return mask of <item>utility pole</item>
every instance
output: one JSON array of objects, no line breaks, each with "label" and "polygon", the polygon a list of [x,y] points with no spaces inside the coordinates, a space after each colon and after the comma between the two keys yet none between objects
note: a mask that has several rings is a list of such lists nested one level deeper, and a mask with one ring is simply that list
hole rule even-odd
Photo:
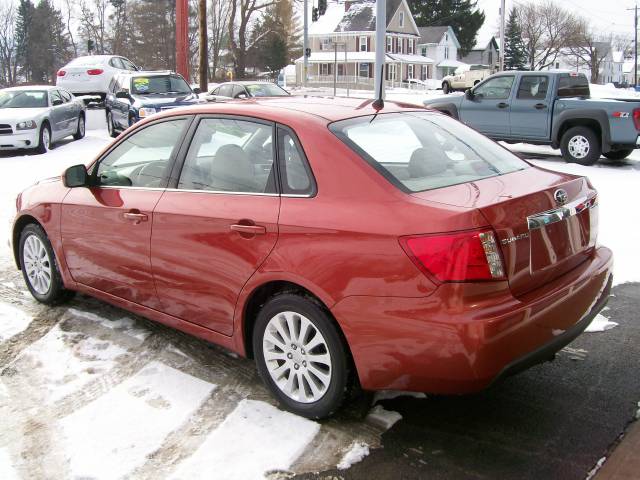
[{"label": "utility pole", "polygon": [[187,82],[189,82],[189,73],[187,49],[188,49],[188,0],[176,0],[176,71],[184,77]]},{"label": "utility pole", "polygon": [[634,10],[634,70],[634,87],[638,86],[638,7],[636,2],[635,8],[629,8],[626,10]]},{"label": "utility pole", "polygon": [[308,60],[309,56],[308,43],[308,0],[304,0],[304,9],[303,42],[303,54],[304,58],[303,71],[303,77],[302,82],[304,88],[307,84]]},{"label": "utility pole", "polygon": [[206,0],[199,0],[199,81],[201,92],[208,92],[208,42],[207,19],[207,13]]},{"label": "utility pole", "polygon": [[386,0],[376,0],[376,25],[375,48],[374,88],[374,98],[378,99],[378,95],[380,95],[380,100],[384,99],[384,73],[386,49]]},{"label": "utility pole", "polygon": [[505,4],[505,0],[501,0],[500,17],[500,41],[499,64],[499,70],[504,72],[505,60],[505,11],[506,7]]}]

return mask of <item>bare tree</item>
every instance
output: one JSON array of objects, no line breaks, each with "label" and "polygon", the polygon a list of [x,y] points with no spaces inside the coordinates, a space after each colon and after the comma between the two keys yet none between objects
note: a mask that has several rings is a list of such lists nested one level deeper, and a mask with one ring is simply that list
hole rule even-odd
[{"label": "bare tree", "polygon": [[0,5],[0,83],[4,86],[10,86],[16,84],[17,70],[17,46],[15,34],[16,13],[14,5],[11,3],[2,2]]},{"label": "bare tree", "polygon": [[[267,7],[276,3],[276,0],[272,1],[264,0],[230,0],[230,11],[228,25],[228,32],[230,49],[233,55],[235,72],[237,78],[244,78],[245,74],[247,52],[253,43],[256,43],[260,38],[253,39],[253,42],[249,43],[247,33],[253,15]],[[270,32],[264,32],[263,36]]]},{"label": "bare tree", "polygon": [[517,4],[521,25],[522,33],[528,56],[530,70],[541,70],[554,64],[562,49],[566,47],[574,36],[578,23],[573,15],[567,10],[557,5],[552,0],[547,0],[543,3],[525,2]]},{"label": "bare tree", "polygon": [[103,54],[107,51],[107,29],[108,11],[110,4],[109,0],[80,0],[79,8],[81,28],[87,40],[93,40],[95,43],[96,54]]},{"label": "bare tree", "polygon": [[227,35],[227,27],[229,22],[230,10],[230,0],[211,0],[211,6],[209,9],[210,25],[211,31],[209,37],[209,43],[211,63],[211,69],[210,78],[216,78],[220,62],[221,54]]},{"label": "bare tree", "polygon": [[68,37],[74,53],[74,57],[78,55],[78,50],[76,42],[74,36],[72,28],[73,12],[75,7],[74,0],[63,0],[66,28]]},{"label": "bare tree", "polygon": [[591,83],[598,83],[602,66],[611,52],[613,42],[611,36],[596,34],[586,20],[580,19],[577,23],[577,27],[569,44],[569,49],[570,55],[568,58],[570,64],[577,67],[581,66],[585,66],[591,70]]}]

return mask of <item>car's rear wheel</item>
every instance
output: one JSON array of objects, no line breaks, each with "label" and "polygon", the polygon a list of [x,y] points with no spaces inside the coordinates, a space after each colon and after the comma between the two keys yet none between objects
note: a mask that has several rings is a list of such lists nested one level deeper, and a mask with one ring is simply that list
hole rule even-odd
[{"label": "car's rear wheel", "polygon": [[633,149],[626,149],[624,150],[620,150],[612,151],[602,154],[607,158],[613,160],[622,160],[628,157],[633,151]]},{"label": "car's rear wheel", "polygon": [[42,125],[40,130],[38,147],[36,149],[37,153],[43,154],[47,152],[51,149],[51,130],[49,124],[45,121]]},{"label": "car's rear wheel", "polygon": [[78,119],[78,124],[76,132],[73,136],[74,140],[79,140],[83,138],[84,138],[86,131],[85,116],[81,114]]},{"label": "car's rear wheel", "polygon": [[597,136],[593,130],[587,127],[579,126],[568,129],[564,134],[561,141],[561,152],[564,159],[569,163],[575,163],[583,165],[593,165],[600,158],[601,152],[600,142]]},{"label": "car's rear wheel", "polygon": [[253,348],[258,370],[264,382],[274,395],[286,409],[308,418],[322,418],[330,415],[338,409],[344,400],[349,380],[349,364],[345,345],[332,319],[322,306],[310,298],[285,292],[267,301],[258,315],[253,333]]},{"label": "car's rear wheel", "polygon": [[107,111],[106,118],[107,126],[109,135],[113,138],[117,138],[118,134],[113,123],[113,119],[111,111]]},{"label": "car's rear wheel", "polygon": [[19,246],[19,260],[25,282],[33,297],[40,302],[47,304],[55,304],[67,300],[72,296],[73,292],[65,289],[58,267],[53,250],[45,232],[39,225],[29,224],[21,231]]},{"label": "car's rear wheel", "polygon": [[451,88],[448,82],[443,82],[442,85],[442,90],[444,94],[448,94],[451,90]]}]

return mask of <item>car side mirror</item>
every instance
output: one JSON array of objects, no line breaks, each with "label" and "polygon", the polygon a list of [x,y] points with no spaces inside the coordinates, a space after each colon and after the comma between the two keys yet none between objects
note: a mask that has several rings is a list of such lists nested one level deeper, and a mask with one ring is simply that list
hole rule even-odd
[{"label": "car side mirror", "polygon": [[193,89],[194,93],[199,95],[199,94],[203,93],[202,92],[201,88],[197,87]]},{"label": "car side mirror", "polygon": [[130,99],[130,95],[129,92],[123,89],[117,92],[116,93],[116,98],[121,99],[125,99],[129,100]]},{"label": "car side mirror", "polygon": [[473,100],[475,96],[472,89],[467,89],[465,92],[465,97],[469,100]]},{"label": "car side mirror", "polygon": [[84,187],[89,186],[89,175],[86,168],[85,164],[78,164],[70,167],[65,170],[63,177],[63,182],[66,187],[71,188],[80,187]]},{"label": "car side mirror", "polygon": [[54,99],[52,102],[53,107],[54,106],[58,106],[63,104],[64,102],[62,100],[58,99]]}]

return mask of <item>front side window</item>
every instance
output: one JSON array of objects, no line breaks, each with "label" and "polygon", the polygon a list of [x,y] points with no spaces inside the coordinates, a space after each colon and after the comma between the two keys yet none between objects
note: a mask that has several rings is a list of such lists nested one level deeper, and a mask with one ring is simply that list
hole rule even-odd
[{"label": "front side window", "polygon": [[64,102],[63,98],[57,90],[51,90],[50,93],[51,105],[58,105]]},{"label": "front side window", "polygon": [[518,90],[517,97],[518,99],[537,100],[543,100],[547,97],[549,76],[522,76]]},{"label": "front side window", "polygon": [[205,191],[239,193],[275,193],[275,173],[273,169],[273,126],[244,120],[226,119],[203,119],[199,124],[187,154],[178,185],[178,189]]},{"label": "front side window", "polygon": [[350,119],[333,123],[330,128],[340,139],[401,190],[409,192],[416,192],[465,183],[509,173],[529,167],[527,163],[475,131],[448,117],[421,111],[403,113],[381,114]]},{"label": "front side window", "polygon": [[95,184],[102,186],[115,186],[157,188],[162,186],[171,159],[183,137],[183,132],[187,119],[178,119],[150,125],[134,133],[123,141],[105,157],[99,162],[93,172]]},{"label": "front side window", "polygon": [[473,90],[474,94],[479,95],[486,99],[508,99],[510,95],[514,80],[514,76],[501,76],[488,79],[488,80],[481,84]]},{"label": "front side window", "polygon": [[64,90],[58,90],[59,93],[65,103],[69,103],[72,99],[71,94],[67,92]]}]

